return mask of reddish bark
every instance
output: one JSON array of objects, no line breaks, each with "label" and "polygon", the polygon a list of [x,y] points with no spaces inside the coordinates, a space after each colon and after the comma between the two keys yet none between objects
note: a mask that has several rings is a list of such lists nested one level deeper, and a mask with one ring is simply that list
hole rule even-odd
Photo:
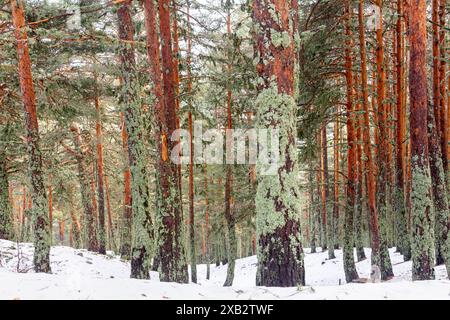
[{"label": "reddish bark", "polygon": [[413,210],[412,215],[412,238],[416,245],[416,249],[412,251],[413,265],[413,280],[428,280],[434,278],[433,264],[434,250],[433,240],[431,238],[432,219],[431,196],[431,182],[429,178],[429,155],[427,129],[428,101],[427,76],[427,59],[426,55],[427,43],[427,17],[425,0],[411,0],[411,7],[409,11],[410,23],[409,35],[410,43],[410,71],[409,75],[410,107],[411,162],[412,182],[411,201]]},{"label": "reddish bark", "polygon": [[375,167],[373,159],[370,134],[370,123],[369,110],[367,64],[367,54],[365,34],[364,11],[364,0],[359,0],[359,9],[358,13],[359,27],[360,49],[362,74],[362,88],[364,116],[363,141],[364,147],[364,151],[366,158],[366,165],[365,165],[367,177],[367,188],[370,216],[371,243],[372,251],[372,264],[380,266],[380,241],[378,219],[378,214],[376,204],[376,187],[374,169]]},{"label": "reddish bark", "polygon": [[99,254],[106,254],[106,243],[105,220],[105,203],[104,180],[103,153],[102,132],[101,113],[101,109],[98,92],[96,87],[95,97],[94,99],[96,111],[96,140],[97,162],[96,160],[97,168],[97,188],[98,210],[98,217],[99,249]]},{"label": "reddish bark", "polygon": [[[351,12],[350,0],[345,1],[345,33],[348,38],[345,51],[345,61],[347,92],[346,108],[347,140],[348,145],[347,160],[347,199],[345,216],[344,235],[344,244],[343,248],[344,256],[344,269],[347,283],[348,283],[358,278],[354,260],[354,220],[356,205],[356,192],[355,188],[357,181],[357,169],[355,123],[354,102],[355,92],[352,73],[353,65],[352,49],[353,45],[351,26],[352,15]],[[339,173],[339,147],[337,144],[339,137],[339,130],[338,119],[336,116],[335,131],[334,137],[335,139],[334,167],[335,171],[335,202],[339,199],[339,187],[338,183]],[[334,207],[339,207],[336,202]]]},{"label": "reddish bark", "polygon": [[[159,125],[156,131],[158,141],[167,141],[167,150],[174,150],[176,142],[168,138],[177,129],[175,67],[173,58],[170,13],[170,0],[163,0],[158,2],[161,43],[162,64],[162,73],[159,66],[159,47],[155,28],[156,24],[154,5],[152,1],[145,1],[147,40],[147,51],[152,73],[152,81],[154,85],[154,91],[157,98],[154,106],[157,119]],[[178,166],[162,156],[164,152],[162,144],[158,144],[158,150],[161,157],[158,158],[158,186],[159,190],[158,207],[161,223],[161,246],[157,248],[161,264],[160,280],[165,281],[188,282],[187,264],[185,264],[181,226],[182,220],[182,215],[179,172]],[[161,72],[163,84],[161,91]]]},{"label": "reddish bark", "polygon": [[109,181],[108,176],[106,176],[104,178],[105,186],[106,202],[106,206],[108,221],[108,233],[110,248],[114,249],[115,250],[114,227],[113,223],[110,197]]},{"label": "reddish bark", "polygon": [[29,165],[29,174],[31,182],[31,193],[33,201],[34,221],[34,244],[35,248],[34,255],[34,268],[36,272],[51,272],[50,263],[50,233],[48,211],[48,206],[45,189],[42,165],[42,157],[39,146],[39,129],[36,108],[36,101],[34,88],[26,27],[25,14],[23,0],[10,0],[15,37],[17,42],[18,66],[18,70],[19,80],[24,108],[26,135],[28,149]]}]

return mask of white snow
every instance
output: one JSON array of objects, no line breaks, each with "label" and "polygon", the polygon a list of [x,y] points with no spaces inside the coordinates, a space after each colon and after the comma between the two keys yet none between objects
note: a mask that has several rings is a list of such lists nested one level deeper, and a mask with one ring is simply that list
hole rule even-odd
[{"label": "white snow", "polygon": [[[441,266],[436,267],[436,281],[411,282],[411,262],[403,262],[403,257],[392,249],[390,251],[395,275],[394,279],[384,283],[346,284],[342,264],[342,250],[335,250],[337,259],[327,260],[327,252],[311,254],[307,248],[305,257],[307,286],[299,288],[268,288],[255,286],[256,268],[257,261],[255,256],[237,260],[236,265],[234,285],[228,289],[222,286],[225,279],[227,266],[219,266],[211,265],[211,280],[206,280],[206,265],[198,265],[198,284],[159,283],[158,273],[152,271],[150,280],[129,279],[130,265],[111,253],[105,256],[82,250],[78,250],[67,247],[56,246],[51,248],[51,260],[52,274],[38,274],[33,272],[32,267],[33,246],[28,243],[19,244],[19,250],[16,243],[0,240],[0,299],[180,299],[184,300],[207,299],[221,300],[226,299],[389,299],[450,299],[450,282],[447,278],[445,267]],[[369,259],[357,264],[357,268],[361,278],[368,278],[370,269]],[[370,256],[370,250],[366,249],[366,255]]]}]

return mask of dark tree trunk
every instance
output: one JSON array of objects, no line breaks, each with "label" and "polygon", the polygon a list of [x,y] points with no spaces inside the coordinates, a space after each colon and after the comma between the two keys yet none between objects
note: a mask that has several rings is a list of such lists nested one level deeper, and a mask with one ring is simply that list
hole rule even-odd
[{"label": "dark tree trunk", "polygon": [[389,180],[388,171],[388,148],[387,105],[385,100],[386,94],[386,76],[384,56],[383,21],[382,9],[383,5],[382,0],[377,0],[376,4],[380,9],[380,15],[379,22],[376,33],[377,44],[376,51],[377,75],[377,103],[378,107],[377,112],[378,128],[379,136],[377,149],[378,161],[378,171],[376,192],[377,196],[377,211],[379,216],[380,228],[380,262],[381,278],[386,281],[394,276],[388,250],[388,214],[387,191],[387,185]]},{"label": "dark tree trunk", "polygon": [[[228,229],[228,262],[227,275],[224,286],[229,286],[233,285],[236,254],[237,253],[236,242],[235,218],[233,210],[232,198],[233,178],[232,165],[227,163],[226,168],[225,197],[225,217]],[[232,130],[232,91],[231,86],[232,68],[231,61],[232,57],[230,53],[230,49],[228,49],[227,76],[228,79],[227,84],[227,129]],[[230,46],[232,42],[231,25],[231,2],[227,0],[227,35]],[[231,139],[227,139],[227,146],[226,151],[231,150]]]},{"label": "dark tree trunk", "polygon": [[345,5],[345,32],[347,39],[345,54],[345,59],[347,91],[347,140],[348,144],[347,163],[348,167],[347,192],[347,201],[345,214],[344,233],[343,259],[344,265],[344,270],[347,284],[358,278],[354,258],[354,235],[355,197],[355,188],[357,176],[356,155],[356,138],[354,126],[354,120],[355,116],[354,111],[354,92],[352,70],[353,66],[352,55],[352,48],[353,44],[351,26],[352,15],[350,9],[350,0],[346,0]]},{"label": "dark tree trunk", "polygon": [[126,125],[124,117],[123,112],[121,112],[121,126],[122,146],[124,151],[124,155],[126,159],[126,167],[123,172],[124,180],[123,205],[123,210],[122,221],[120,229],[121,233],[121,239],[120,254],[122,259],[128,260],[131,258],[132,226],[132,206],[131,183],[131,172],[129,167],[128,148],[128,138],[126,130]]}]

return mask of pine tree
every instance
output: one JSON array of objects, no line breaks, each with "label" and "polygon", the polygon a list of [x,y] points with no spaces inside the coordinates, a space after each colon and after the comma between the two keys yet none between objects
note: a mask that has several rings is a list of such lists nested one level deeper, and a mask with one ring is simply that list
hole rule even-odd
[{"label": "pine tree", "polygon": [[141,279],[149,279],[149,273],[153,234],[152,219],[150,211],[149,188],[146,164],[147,153],[143,141],[143,137],[145,134],[145,128],[143,112],[141,102],[138,97],[139,91],[139,81],[136,75],[135,55],[133,43],[134,35],[134,28],[131,16],[131,1],[125,1],[119,7],[117,13],[119,25],[119,39],[123,41],[119,52],[123,82],[121,97],[121,102],[124,110],[125,122],[125,126],[127,133],[129,166],[131,174],[132,216],[133,227],[131,257],[131,277]]},{"label": "pine tree", "polygon": [[434,278],[434,239],[432,238],[433,216],[431,184],[427,130],[428,98],[426,64],[426,41],[427,37],[426,22],[426,0],[412,0],[409,10],[409,32],[410,54],[409,88],[411,105],[410,110],[411,160],[412,187],[411,191],[412,221],[412,242],[413,280],[429,280]]},{"label": "pine tree", "polygon": [[345,32],[347,39],[345,53],[346,78],[347,86],[347,107],[347,141],[349,146],[347,156],[348,175],[347,184],[347,200],[345,212],[344,235],[343,257],[344,264],[344,268],[347,284],[358,278],[354,258],[354,221],[356,205],[356,199],[355,188],[357,176],[356,157],[356,141],[354,121],[355,116],[354,109],[354,97],[353,76],[352,72],[353,66],[352,48],[353,44],[351,25],[352,16],[350,2],[350,0],[345,1]]},{"label": "pine tree", "polygon": [[39,127],[37,118],[36,101],[33,81],[31,69],[31,62],[29,50],[24,9],[24,4],[22,0],[11,0],[11,6],[15,36],[17,43],[18,64],[20,84],[22,95],[22,100],[24,105],[25,125],[27,132],[27,136],[29,171],[31,190],[34,239],[34,271],[49,273],[51,272],[50,261],[50,234],[48,214],[48,206],[42,167],[42,157],[39,145]]},{"label": "pine tree", "polygon": [[294,41],[290,11],[292,7],[291,2],[274,0],[268,2],[257,0],[253,2],[253,19],[255,26],[255,41],[259,58],[257,68],[259,76],[258,95],[256,102],[257,108],[257,126],[261,128],[269,128],[279,130],[280,136],[280,161],[276,175],[261,175],[261,166],[259,173],[256,200],[256,208],[258,240],[258,262],[257,285],[270,286],[293,286],[305,284],[303,252],[300,236],[300,227],[299,222],[300,215],[298,186],[296,181],[298,166],[296,158],[296,126],[293,115],[295,110],[294,89]]}]

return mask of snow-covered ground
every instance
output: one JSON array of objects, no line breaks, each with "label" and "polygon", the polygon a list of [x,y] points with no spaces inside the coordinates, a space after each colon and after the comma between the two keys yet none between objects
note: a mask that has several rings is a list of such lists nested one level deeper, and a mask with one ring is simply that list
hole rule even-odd
[{"label": "snow-covered ground", "polygon": [[[183,299],[187,300],[204,299],[356,299],[450,299],[450,282],[447,278],[445,268],[440,266],[436,268],[436,281],[411,282],[411,262],[403,262],[403,257],[391,249],[395,278],[385,283],[346,284],[342,264],[342,250],[336,250],[337,259],[327,260],[327,252],[311,254],[307,252],[305,256],[307,286],[299,288],[267,288],[255,286],[256,266],[256,257],[250,257],[238,260],[236,265],[234,285],[229,288],[222,287],[226,274],[227,266],[219,266],[211,265],[211,280],[206,280],[206,265],[198,265],[199,284],[180,284],[159,282],[158,273],[151,272],[151,280],[139,280],[129,279],[130,264],[111,254],[104,256],[82,250],[77,250],[67,247],[51,247],[51,263],[53,274],[37,274],[32,271],[32,256],[33,250],[31,244],[20,244],[19,250],[14,242],[0,240],[0,299]],[[357,268],[361,278],[368,278],[370,270],[369,259],[357,264]],[[366,254],[370,256],[370,250],[366,250]]]}]

